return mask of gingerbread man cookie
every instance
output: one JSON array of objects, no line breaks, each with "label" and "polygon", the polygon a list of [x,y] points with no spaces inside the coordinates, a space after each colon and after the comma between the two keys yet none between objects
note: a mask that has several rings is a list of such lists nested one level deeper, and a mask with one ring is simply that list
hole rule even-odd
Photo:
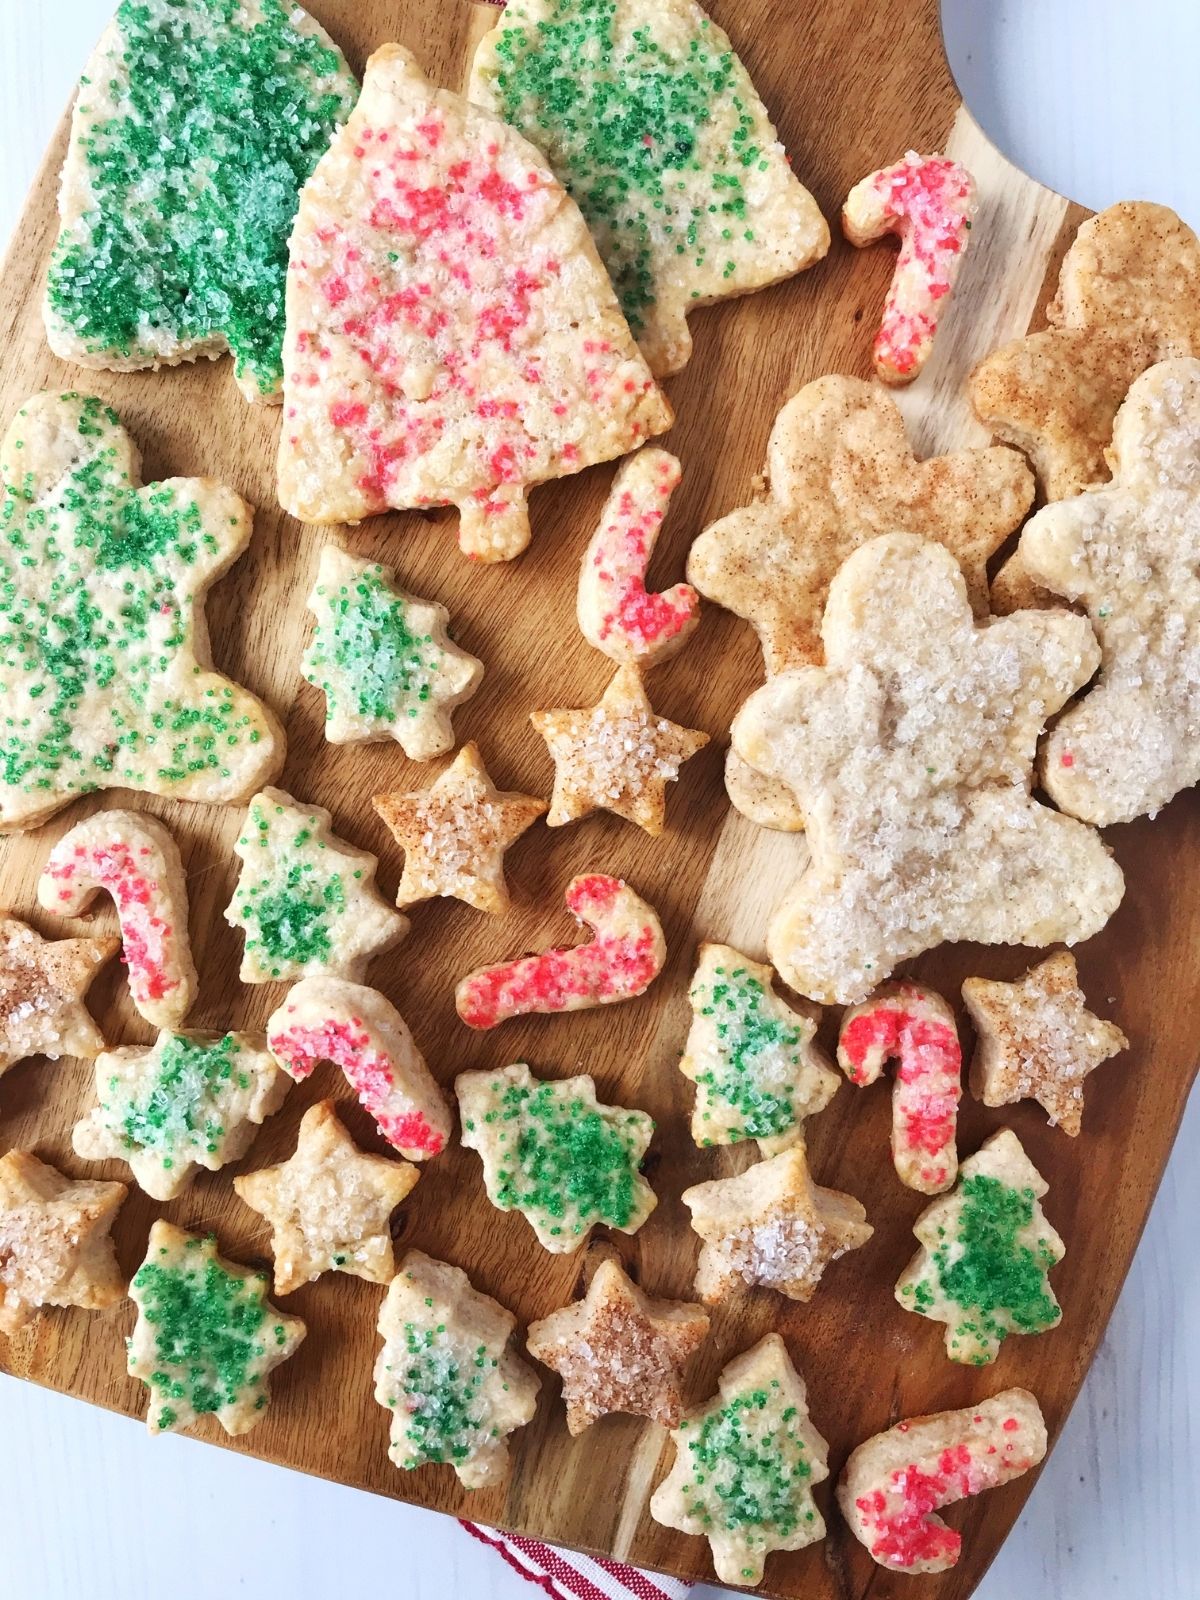
[{"label": "gingerbread man cookie", "polygon": [[0,1076],[17,1063],[37,1054],[56,1060],[63,1056],[93,1057],[104,1049],[105,1039],[84,1005],[84,996],[101,967],[118,951],[120,940],[110,937],[47,941],[22,921],[4,916],[0,921]]}]

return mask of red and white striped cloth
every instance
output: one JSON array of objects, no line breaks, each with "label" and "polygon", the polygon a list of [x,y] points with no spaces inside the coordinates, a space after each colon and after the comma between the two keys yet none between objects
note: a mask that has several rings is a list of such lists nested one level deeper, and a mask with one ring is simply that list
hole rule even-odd
[{"label": "red and white striped cloth", "polygon": [[460,1525],[475,1538],[492,1547],[512,1568],[556,1600],[654,1600],[684,1600],[692,1586],[688,1582],[656,1574],[650,1575],[624,1563],[565,1550],[517,1534],[505,1533],[463,1520]]}]

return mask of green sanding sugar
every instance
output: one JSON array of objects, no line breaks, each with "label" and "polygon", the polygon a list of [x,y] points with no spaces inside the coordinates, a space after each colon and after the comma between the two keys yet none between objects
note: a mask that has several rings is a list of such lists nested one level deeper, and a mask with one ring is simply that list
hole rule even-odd
[{"label": "green sanding sugar", "polygon": [[809,1486],[813,1468],[796,1427],[800,1415],[794,1406],[781,1407],[778,1381],[736,1396],[695,1423],[682,1423],[682,1437],[689,1452],[690,1478],[680,1487],[687,1512],[709,1528],[739,1534],[753,1547],[755,1532],[787,1540],[801,1524],[816,1519]]},{"label": "green sanding sugar", "polygon": [[414,717],[430,696],[434,680],[443,667],[446,656],[427,633],[415,633],[410,626],[410,605],[388,585],[379,566],[365,569],[353,583],[339,586],[335,592],[317,589],[329,607],[329,621],[319,619],[305,664],[304,677],[325,693],[329,717],[339,710],[342,693],[347,695],[357,716],[385,725],[406,714]]},{"label": "green sanding sugar", "polygon": [[734,1114],[727,1131],[732,1140],[773,1137],[791,1128],[796,1120],[794,1077],[803,1069],[803,1031],[771,1011],[765,986],[744,968],[716,967],[699,1014],[712,1018],[719,1045],[719,1065],[696,1076],[709,1099],[720,1102]]},{"label": "green sanding sugar", "polygon": [[353,104],[358,88],[339,52],[296,25],[297,7],[272,0],[122,0],[115,17],[118,37],[99,72],[81,86],[75,128],[86,170],[88,203],[80,222],[65,229],[53,253],[48,286],[48,309],[91,353],[148,362],[159,354],[223,334],[234,356],[236,373],[269,394],[280,384],[287,242],[301,187]]},{"label": "green sanding sugar", "polygon": [[336,855],[326,857],[323,847],[305,853],[318,827],[314,818],[309,827],[293,831],[294,813],[254,803],[239,848],[247,851],[248,868],[240,881],[232,910],[246,930],[246,949],[277,978],[331,957],[335,922],[346,912],[346,890],[338,868],[344,858]]},{"label": "green sanding sugar", "polygon": [[404,1398],[402,1427],[407,1467],[427,1462],[460,1463],[469,1460],[498,1432],[488,1419],[488,1407],[484,1391],[485,1379],[499,1363],[484,1344],[477,1345],[472,1356],[464,1351],[460,1341],[447,1332],[445,1325],[421,1326],[409,1322],[404,1325],[404,1361],[396,1373]]},{"label": "green sanding sugar", "polygon": [[236,1070],[240,1049],[238,1041],[232,1034],[216,1040],[192,1038],[178,1034],[168,1036],[159,1055],[157,1076],[142,1095],[127,1104],[120,1113],[123,1140],[128,1149],[158,1149],[169,1153],[168,1167],[175,1160],[187,1160],[187,1150],[213,1153],[224,1135],[231,1091],[248,1089],[249,1080],[245,1073]]}]

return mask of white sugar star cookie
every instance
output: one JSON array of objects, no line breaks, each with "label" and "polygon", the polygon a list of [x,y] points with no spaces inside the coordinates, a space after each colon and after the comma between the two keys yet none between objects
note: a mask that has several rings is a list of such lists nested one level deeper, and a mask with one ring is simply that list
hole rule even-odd
[{"label": "white sugar star cookie", "polygon": [[85,1006],[82,998],[101,967],[115,954],[121,941],[112,937],[48,941],[23,922],[9,916],[0,918],[0,1076],[14,1064],[34,1055],[92,1057],[104,1048],[104,1038]]},{"label": "white sugar star cookie", "polygon": [[27,1151],[13,1150],[0,1159],[0,1333],[13,1336],[44,1306],[70,1306],[103,1310],[126,1296],[111,1237],[113,1221],[129,1190],[120,1182],[72,1181]]}]

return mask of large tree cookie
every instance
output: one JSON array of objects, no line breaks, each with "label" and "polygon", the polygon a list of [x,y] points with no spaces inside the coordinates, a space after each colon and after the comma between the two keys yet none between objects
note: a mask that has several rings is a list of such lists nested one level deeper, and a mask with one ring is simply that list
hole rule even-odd
[{"label": "large tree cookie", "polygon": [[189,1185],[198,1167],[213,1172],[246,1154],[264,1120],[280,1108],[290,1083],[258,1035],[239,1033],[162,1032],[152,1047],[130,1046],[100,1054],[95,1063],[96,1106],[74,1127],[73,1146],[77,1154],[88,1160],[119,1159],[127,1162],[138,1185],[155,1200],[171,1200]]},{"label": "large tree cookie", "polygon": [[304,806],[282,791],[270,787],[253,797],[235,849],[243,864],[234,896],[224,918],[246,936],[239,978],[246,983],[261,983],[320,974],[358,981],[373,957],[397,943],[408,933],[408,920],[388,907],[375,886],[376,856],[347,844],[332,833],[332,815],[319,805]]},{"label": "large tree cookie", "polygon": [[429,82],[408,51],[387,44],[368,61],[362,98],[302,192],[291,243],[284,356],[285,413],[279,456],[279,495],[286,510],[312,523],[354,521],[390,509],[456,504],[461,549],[485,561],[510,560],[530,541],[526,493],[531,486],[622,455],[671,424],[672,416],[629,332],[579,209],[532,146],[492,114]]},{"label": "large tree cookie", "polygon": [[751,621],[761,640],[768,674],[822,661],[821,617],[835,573],[852,552],[875,536],[901,530],[943,543],[961,565],[975,614],[988,614],[986,562],[1023,519],[1035,495],[1033,477],[1020,454],[1004,447],[964,450],[922,461],[911,452],[901,411],[888,393],[862,380],[830,374],[804,386],[779,412],[768,445],[768,493],[708,526],[694,542],[688,560],[688,577],[703,595]]},{"label": "large tree cookie", "polygon": [[384,1300],[377,1325],[384,1342],[375,1365],[376,1400],[391,1413],[389,1456],[397,1467],[407,1470],[430,1463],[451,1464],[464,1487],[474,1489],[498,1483],[507,1475],[509,1457],[507,1436],[533,1419],[540,1383],[538,1376],[510,1347],[516,1319],[494,1299],[474,1289],[464,1271],[413,1250],[406,1254]]},{"label": "large tree cookie", "polygon": [[105,1046],[103,1035],[84,1004],[84,996],[102,966],[118,951],[120,941],[113,937],[47,940],[26,924],[12,917],[0,917],[0,1076],[12,1066],[32,1056],[43,1055],[55,1061],[63,1056],[95,1057]]},{"label": "large tree cookie", "polygon": [[584,213],[640,346],[655,374],[670,374],[685,366],[693,347],[686,316],[698,306],[755,290],[802,271],[825,255],[831,238],[823,216],[795,174],[754,86],[725,33],[691,0],[510,0],[492,33],[478,46],[470,94],[518,128],[541,149]]},{"label": "large tree cookie", "polygon": [[963,1537],[934,1513],[941,1507],[1014,1480],[1044,1460],[1048,1445],[1046,1428],[1036,1398],[1026,1390],[1010,1388],[973,1407],[912,1418],[868,1439],[852,1453],[839,1479],[836,1500],[852,1532],[880,1565],[897,1572],[921,1574],[945,1571],[958,1563]]},{"label": "large tree cookie", "polygon": [[866,1222],[865,1208],[852,1196],[813,1183],[802,1142],[736,1176],[709,1181],[685,1190],[681,1198],[692,1214],[691,1227],[703,1239],[694,1290],[706,1304],[717,1305],[738,1287],[762,1285],[803,1303],[811,1299],[829,1262],[865,1244],[875,1230]]},{"label": "large tree cookie", "polygon": [[27,1151],[11,1150],[0,1161],[0,1333],[13,1336],[44,1306],[104,1309],[126,1297],[110,1232],[116,1215],[129,1190],[120,1182],[72,1181]]},{"label": "large tree cookie", "polygon": [[1006,1129],[987,1139],[977,1154],[964,1161],[957,1189],[928,1206],[912,1229],[922,1246],[896,1284],[896,1298],[903,1307],[945,1325],[946,1352],[952,1361],[982,1366],[994,1361],[1009,1333],[1036,1334],[1058,1325],[1062,1313],[1047,1279],[1048,1270],[1066,1254],[1063,1242],[1044,1217],[1039,1202],[1049,1187],[1026,1155],[1016,1135]]},{"label": "large tree cookie", "polygon": [[772,1155],[802,1139],[805,1118],[823,1109],[837,1091],[838,1079],[823,1051],[814,1043],[818,1018],[796,1010],[773,991],[773,971],[726,944],[703,943],[689,993],[693,1019],[678,1068],[697,1085],[690,1130],[697,1145],[730,1144],[755,1138],[763,1155]]},{"label": "large tree cookie", "polygon": [[251,533],[251,509],[232,491],[209,479],[172,479],[140,488],[140,455],[114,412],[92,396],[40,394],[18,411],[0,448],[3,503],[0,512],[0,631],[0,832],[32,828],[81,794],[103,788],[130,787],[171,798],[230,804],[241,801],[283,765],[283,735],[273,714],[252,695],[210,668],[203,597],[245,548]]},{"label": "large tree cookie", "polygon": [[1043,1107],[1052,1123],[1074,1138],[1082,1129],[1084,1080],[1094,1069],[1126,1047],[1129,1042],[1119,1027],[1092,1014],[1079,984],[1075,959],[1069,952],[1058,952],[1028,971],[1015,984],[970,977],[962,985],[963,1000],[975,1026],[977,1043],[970,1074],[971,1091],[989,1107],[1009,1105],[1031,1097]]},{"label": "large tree cookie", "polygon": [[828,1476],[827,1443],[810,1421],[806,1387],[778,1334],[770,1332],[754,1347],[728,1364],[720,1374],[718,1395],[685,1415],[672,1435],[676,1455],[671,1472],[653,1493],[650,1515],[662,1525],[709,1539],[717,1578],[723,1583],[752,1587],[762,1582],[765,1558],[774,1550],[797,1551],[825,1537],[825,1524],[812,1496],[813,1487]]},{"label": "large tree cookie", "polygon": [[643,1112],[598,1103],[593,1078],[583,1074],[554,1081],[538,1080],[523,1061],[495,1071],[468,1071],[454,1081],[460,1109],[462,1146],[480,1153],[489,1200],[501,1211],[520,1210],[547,1251],[558,1253],[577,1251],[597,1223],[631,1234],[643,1225],[658,1201],[639,1171],[654,1130],[654,1121]]},{"label": "large tree cookie", "polygon": [[481,661],[454,645],[446,632],[450,614],[440,604],[423,601],[399,588],[389,567],[350,555],[335,543],[322,549],[316,583],[307,603],[316,620],[313,637],[300,666],[303,676],[322,691],[326,704],[326,738],[335,743],[396,739],[410,760],[429,760],[454,748],[451,711],[474,693],[484,673]]},{"label": "large tree cookie", "polygon": [[279,398],[287,244],[300,190],[339,122],[349,114],[358,87],[341,53],[321,27],[291,0],[122,0],[81,78],[59,196],[61,229],[51,261],[45,305],[47,337],[56,354],[81,366],[128,371],[233,352],[237,382],[248,400]]},{"label": "large tree cookie", "polygon": [[128,1372],[145,1383],[151,1393],[147,1421],[151,1434],[188,1428],[205,1415],[213,1415],[229,1435],[245,1434],[261,1420],[270,1401],[269,1373],[294,1353],[306,1334],[305,1322],[280,1312],[266,1298],[267,1274],[228,1261],[218,1253],[215,1236],[199,1237],[159,1218],[151,1228],[145,1260],[133,1278],[129,1293],[139,1312],[128,1346]]},{"label": "large tree cookie", "polygon": [[827,665],[779,674],[751,697],[733,723],[733,746],[754,768],[790,786],[804,815],[821,821],[807,830],[812,862],[783,901],[767,932],[773,965],[793,989],[823,1003],[858,1001],[889,975],[898,963],[948,940],[1039,945],[1088,938],[1105,924],[1124,893],[1122,873],[1093,829],[1039,804],[1031,795],[1032,761],[1041,727],[1094,672],[1100,654],[1087,619],[1064,611],[1023,612],[976,626],[959,566],[943,547],[904,534],[879,537],[850,557],[833,582],[823,624]]}]

